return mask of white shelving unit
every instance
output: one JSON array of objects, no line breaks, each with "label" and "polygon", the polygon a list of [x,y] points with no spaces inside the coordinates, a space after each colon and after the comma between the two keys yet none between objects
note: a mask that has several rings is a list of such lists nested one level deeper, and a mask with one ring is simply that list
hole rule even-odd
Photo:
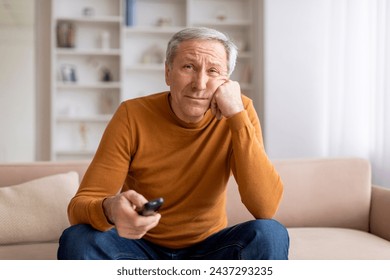
[{"label": "white shelving unit", "polygon": [[[164,74],[165,50],[169,39],[176,32],[188,26],[205,26],[214,28],[226,33],[234,40],[239,48],[239,54],[236,69],[231,78],[240,81],[242,92],[251,97],[257,93],[259,86],[252,77],[256,71],[257,64],[254,50],[257,35],[254,29],[256,14],[256,0],[83,0],[52,0],[52,78],[51,154],[53,160],[80,159],[89,159],[93,156],[105,128],[112,115],[121,101],[167,90]],[[74,47],[62,47],[58,46],[57,26],[63,22],[73,25],[74,31]],[[133,22],[131,26],[126,26],[127,2],[133,2]],[[109,69],[111,81],[104,81],[103,69]]]},{"label": "white shelving unit", "polygon": [[[89,158],[93,156],[105,127],[116,109],[121,99],[122,85],[122,43],[123,21],[123,0],[52,0],[52,97],[51,156],[52,160],[80,159]],[[73,29],[73,33],[68,31],[70,25]],[[71,44],[64,43],[67,39]]]}]

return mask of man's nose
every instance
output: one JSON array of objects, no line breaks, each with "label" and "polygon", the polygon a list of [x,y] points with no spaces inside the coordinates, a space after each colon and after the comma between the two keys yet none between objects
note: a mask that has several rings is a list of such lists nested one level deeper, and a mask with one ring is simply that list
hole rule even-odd
[{"label": "man's nose", "polygon": [[192,84],[193,89],[199,90],[203,90],[206,89],[207,84],[209,76],[203,71],[199,71],[195,73],[194,72]]}]

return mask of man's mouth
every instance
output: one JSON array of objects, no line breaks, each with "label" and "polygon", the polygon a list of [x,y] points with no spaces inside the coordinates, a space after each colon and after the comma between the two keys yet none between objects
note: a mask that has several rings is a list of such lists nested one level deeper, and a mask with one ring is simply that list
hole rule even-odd
[{"label": "man's mouth", "polygon": [[192,100],[206,101],[209,99],[201,97],[189,96],[185,96],[188,98]]}]

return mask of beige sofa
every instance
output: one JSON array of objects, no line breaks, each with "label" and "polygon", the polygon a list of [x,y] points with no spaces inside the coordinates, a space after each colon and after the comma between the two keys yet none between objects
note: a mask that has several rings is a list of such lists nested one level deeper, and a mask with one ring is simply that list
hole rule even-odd
[{"label": "beige sofa", "polygon": [[[384,188],[371,185],[370,163],[362,159],[344,158],[335,159],[274,160],[274,164],[285,184],[285,191],[282,203],[275,218],[287,226],[290,236],[290,259],[390,259],[390,188]],[[79,180],[83,175],[88,165],[88,162],[40,162],[24,164],[0,164],[0,259],[55,259],[58,245],[58,239],[63,229],[67,227],[66,206],[69,200],[77,189]],[[229,223],[234,224],[252,218],[241,204],[234,179],[229,182],[228,195],[228,207]]]}]

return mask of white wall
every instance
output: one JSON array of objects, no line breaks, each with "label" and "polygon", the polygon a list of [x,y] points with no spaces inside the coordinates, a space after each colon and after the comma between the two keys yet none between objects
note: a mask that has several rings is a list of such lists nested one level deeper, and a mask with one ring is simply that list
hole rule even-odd
[{"label": "white wall", "polygon": [[326,50],[326,37],[327,29],[326,20],[322,20],[326,15],[328,0],[265,0],[264,10],[265,22],[265,65],[264,69],[265,81],[265,89],[264,98],[265,110],[263,127],[265,144],[268,153],[271,158],[285,158],[322,156],[326,146],[324,142],[326,122],[324,114],[326,103],[324,91],[325,90],[324,71],[326,71],[326,63],[324,54]]},{"label": "white wall", "polygon": [[33,26],[6,26],[0,28],[0,123],[0,162],[33,161],[35,156],[35,97],[34,68],[34,49]]}]

